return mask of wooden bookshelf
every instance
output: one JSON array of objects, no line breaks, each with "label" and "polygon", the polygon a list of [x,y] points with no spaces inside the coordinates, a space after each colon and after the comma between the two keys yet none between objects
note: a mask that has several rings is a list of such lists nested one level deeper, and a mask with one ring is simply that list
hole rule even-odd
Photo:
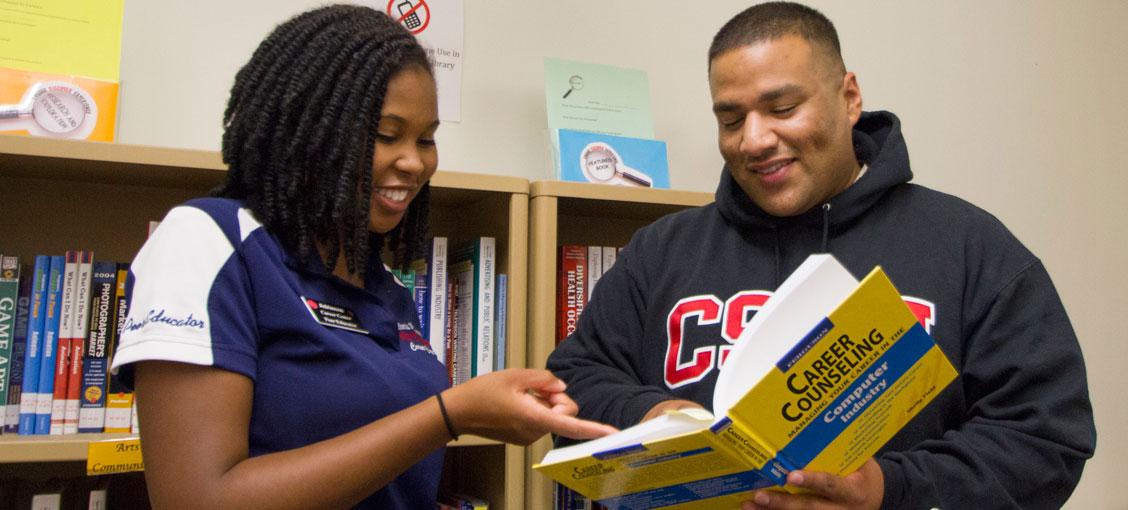
[{"label": "wooden bookshelf", "polygon": [[[555,347],[556,293],[556,270],[558,247],[563,244],[625,246],[635,231],[667,214],[713,202],[713,195],[709,193],[626,187],[557,181],[536,181],[530,185],[529,295],[528,326],[528,367],[544,367],[548,356]],[[553,509],[553,481],[530,469],[551,449],[551,440],[545,438],[527,447],[528,489],[525,509]]]},{"label": "wooden bookshelf", "polygon": [[[223,181],[226,168],[217,152],[0,135],[0,251],[25,257],[80,248],[93,250],[99,259],[129,261],[144,242],[149,220],[160,220],[170,208],[186,200],[203,195]],[[432,180],[432,233],[449,237],[452,243],[483,235],[497,238],[498,270],[508,275],[507,367],[525,367],[525,338],[527,310],[528,181],[520,178],[439,170]],[[449,445],[443,487],[486,498],[494,509],[523,509],[526,476],[524,448],[466,435]],[[132,437],[127,435],[82,434],[64,437],[0,435],[0,485],[8,478],[34,472],[41,476],[82,476],[89,442]]]}]

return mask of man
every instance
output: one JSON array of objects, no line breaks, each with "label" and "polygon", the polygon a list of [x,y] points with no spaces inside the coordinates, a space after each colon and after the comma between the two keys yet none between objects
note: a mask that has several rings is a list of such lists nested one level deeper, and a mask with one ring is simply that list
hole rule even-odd
[{"label": "man", "polygon": [[625,428],[677,407],[710,406],[718,369],[745,324],[789,273],[813,252],[830,252],[857,275],[880,263],[961,375],[863,467],[846,477],[795,470],[787,482],[810,490],[802,495],[758,491],[745,508],[1058,508],[1067,500],[1095,446],[1095,431],[1081,352],[1066,313],[1043,265],[993,216],[957,198],[908,183],[912,176],[898,118],[887,112],[862,113],[862,97],[855,75],[845,70],[834,25],[816,10],[786,2],[754,6],[733,18],[716,34],[709,52],[709,82],[725,168],[713,204],[668,216],[637,232],[610,272],[603,276],[574,333],[549,358],[548,367],[565,380],[584,417]]}]

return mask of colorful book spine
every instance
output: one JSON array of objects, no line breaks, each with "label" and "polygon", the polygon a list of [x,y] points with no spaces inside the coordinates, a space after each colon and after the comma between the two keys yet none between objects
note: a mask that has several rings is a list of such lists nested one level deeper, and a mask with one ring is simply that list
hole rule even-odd
[{"label": "colorful book spine", "polygon": [[578,318],[586,302],[585,297],[587,250],[583,245],[562,245],[560,250],[557,293],[558,303],[557,337],[556,342],[558,344],[570,335],[575,329]]},{"label": "colorful book spine", "polygon": [[[470,378],[492,372],[493,368],[495,338],[493,328],[494,281],[496,272],[496,239],[492,237],[481,237],[473,241],[462,245],[451,255],[452,271],[456,264],[459,269],[459,279],[466,279],[465,270],[470,272],[468,279],[459,284],[469,283],[470,289],[461,291],[463,296],[467,297],[466,303],[468,308],[459,313],[467,313],[469,320],[469,344]],[[459,332],[465,332],[465,324]]]},{"label": "colorful book spine", "polygon": [[108,390],[109,350],[113,344],[116,303],[115,297],[116,277],[116,264],[112,262],[100,261],[93,264],[92,272],[90,321],[85,350],[79,412],[78,433],[98,433],[104,430],[106,394]]},{"label": "colorful book spine", "polygon": [[[0,405],[6,406],[8,399],[10,376],[13,368],[11,363],[13,346],[15,341],[16,319],[18,311],[20,266],[18,257],[0,255]],[[4,415],[0,415],[2,421]]]},{"label": "colorful book spine", "polygon": [[92,280],[93,251],[84,251],[79,254],[79,261],[76,288],[74,318],[69,348],[70,358],[68,366],[67,384],[65,394],[65,401],[63,429],[63,434],[74,434],[78,432],[80,401],[85,353],[85,341],[88,330],[88,324],[90,312],[90,295]]},{"label": "colorful book spine", "polygon": [[65,255],[66,263],[64,272],[60,321],[56,351],[56,356],[50,424],[49,434],[54,435],[62,435],[64,427],[68,379],[70,371],[71,355],[71,348],[75,331],[75,321],[77,313],[77,301],[79,268],[82,252],[74,250],[68,250]]},{"label": "colorful book spine", "polygon": [[447,324],[449,320],[448,293],[448,241],[446,237],[433,237],[427,258],[428,262],[428,280],[427,285],[429,289],[428,306],[428,329],[426,334],[430,344],[441,362],[446,363],[450,358],[446,357],[447,350]]},{"label": "colorful book spine", "polygon": [[[108,433],[129,433],[132,429],[132,409],[134,401],[133,392],[122,384],[117,377],[111,374],[109,384],[109,390],[106,397],[105,422],[104,431]],[[110,346],[107,350],[111,355],[111,366],[113,353],[116,346],[116,340],[120,338],[129,311],[129,300],[125,290],[129,269],[128,264],[119,263],[117,267],[117,275],[115,281],[115,316],[113,337],[115,344]]]},{"label": "colorful book spine", "polygon": [[24,383],[20,401],[18,432],[23,435],[35,434],[36,410],[39,399],[38,389],[39,385],[39,373],[42,362],[47,296],[52,258],[43,254],[35,257],[31,278],[31,286],[27,332],[27,345],[24,357]]},{"label": "colorful book spine", "polygon": [[429,310],[427,309],[428,303],[427,299],[429,295],[428,266],[426,257],[422,257],[412,261],[408,269],[413,273],[415,282],[411,297],[414,304],[419,327],[419,333],[425,340],[429,341]]},{"label": "colorful book spine", "polygon": [[474,334],[473,321],[474,269],[472,260],[465,259],[460,261],[452,261],[450,267],[450,277],[453,284],[453,303],[450,319],[453,324],[452,352],[453,372],[452,384],[460,384],[469,380],[473,375],[473,338]]},{"label": "colorful book spine", "polygon": [[43,333],[42,352],[40,359],[39,380],[35,413],[34,434],[49,434],[50,432],[55,380],[55,372],[60,326],[60,315],[62,311],[63,278],[65,270],[66,259],[62,256],[52,256],[48,281]]},{"label": "colorful book spine", "polygon": [[8,397],[6,402],[4,424],[4,433],[17,433],[19,428],[20,404],[23,392],[27,343],[27,333],[30,310],[30,298],[33,279],[31,273],[25,270],[21,270],[18,294],[17,307],[13,345],[12,351],[10,376],[8,384]]}]

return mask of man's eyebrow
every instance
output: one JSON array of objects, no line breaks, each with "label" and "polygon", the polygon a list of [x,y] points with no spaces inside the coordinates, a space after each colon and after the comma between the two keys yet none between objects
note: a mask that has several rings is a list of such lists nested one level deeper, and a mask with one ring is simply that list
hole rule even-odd
[{"label": "man's eyebrow", "polygon": [[[790,95],[801,93],[803,89],[801,86],[794,84],[787,84],[760,94],[754,101],[754,103],[764,103],[771,102]],[[740,103],[733,101],[723,101],[714,104],[713,109],[714,113],[724,113],[741,110]]]}]

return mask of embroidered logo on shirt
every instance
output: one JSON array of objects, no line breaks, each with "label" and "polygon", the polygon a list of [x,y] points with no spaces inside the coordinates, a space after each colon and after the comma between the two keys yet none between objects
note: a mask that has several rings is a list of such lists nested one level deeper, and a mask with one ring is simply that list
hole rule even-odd
[{"label": "embroidered logo on shirt", "polygon": [[422,350],[435,356],[435,354],[429,344],[428,340],[422,336],[412,323],[406,323],[398,322],[397,326],[399,338],[401,341],[409,344],[411,350],[416,351]]},{"label": "embroidered logo on shirt", "polygon": [[152,308],[143,319],[136,321],[131,318],[127,318],[124,329],[128,331],[134,331],[140,329],[150,323],[159,323],[178,328],[188,328],[205,329],[205,321],[196,318],[190,313],[185,317],[176,317],[166,314],[164,309],[157,310]]},{"label": "embroidered logo on shirt", "polygon": [[362,328],[351,310],[338,306],[308,298],[301,297],[307,309],[316,322],[325,326],[336,328],[368,335],[369,331]]}]

